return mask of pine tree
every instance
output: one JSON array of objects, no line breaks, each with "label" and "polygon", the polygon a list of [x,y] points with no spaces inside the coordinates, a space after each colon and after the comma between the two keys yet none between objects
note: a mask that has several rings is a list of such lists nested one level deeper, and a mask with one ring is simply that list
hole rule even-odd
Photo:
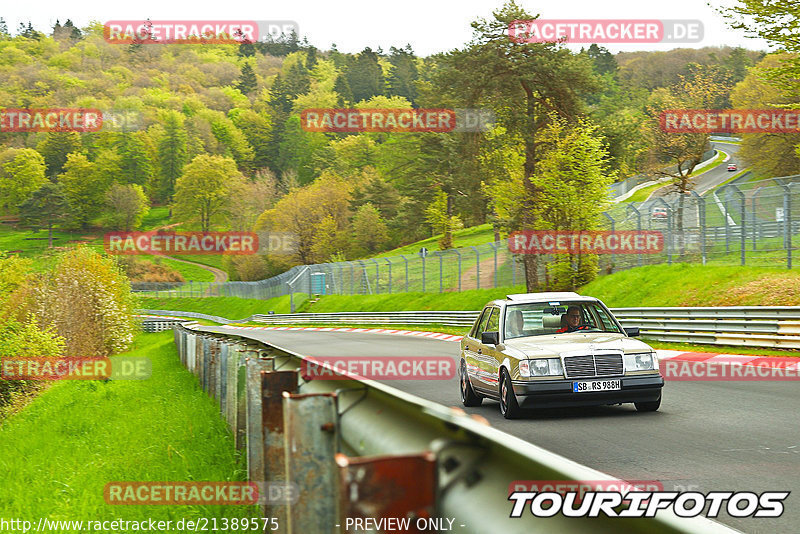
[{"label": "pine tree", "polygon": [[333,89],[338,94],[337,106],[341,108],[351,105],[353,101],[353,95],[347,80],[347,78],[341,74],[337,76]]},{"label": "pine tree", "polygon": [[175,191],[175,183],[182,173],[187,160],[187,137],[184,127],[183,118],[181,114],[175,111],[169,111],[164,115],[163,124],[165,131],[158,145],[158,182],[160,198],[165,201],[170,201]]},{"label": "pine tree", "polygon": [[358,102],[363,100],[367,100],[371,97],[384,94],[384,81],[382,69],[378,61],[378,56],[368,47],[361,51],[357,56],[353,64],[347,71],[347,79],[353,94],[353,101]]},{"label": "pine tree", "polygon": [[245,63],[242,68],[237,87],[242,93],[246,95],[256,90],[257,88],[257,79],[254,71],[252,67],[249,63]]}]

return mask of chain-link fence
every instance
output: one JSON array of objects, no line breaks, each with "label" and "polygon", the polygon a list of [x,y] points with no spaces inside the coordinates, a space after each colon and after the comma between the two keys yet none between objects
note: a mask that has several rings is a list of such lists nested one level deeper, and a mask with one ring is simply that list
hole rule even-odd
[{"label": "chain-link fence", "polygon": [[[681,195],[675,193],[654,197],[644,202],[618,203],[605,212],[603,231],[655,230],[663,233],[664,250],[650,254],[607,254],[599,256],[600,273],[607,273],[647,264],[689,262],[713,265],[749,265],[793,268],[799,261],[792,255],[800,242],[800,175],[758,182],[736,180],[700,196],[695,192]],[[272,278],[254,282],[134,284],[134,290],[155,296],[203,297],[210,296],[231,296],[259,299],[290,295],[295,308],[300,300],[316,294],[383,294],[405,292],[445,292],[512,286],[525,283],[522,256],[509,252],[507,239],[498,242],[441,251],[293,267],[288,271]],[[538,263],[541,280],[553,256],[544,255]]]}]

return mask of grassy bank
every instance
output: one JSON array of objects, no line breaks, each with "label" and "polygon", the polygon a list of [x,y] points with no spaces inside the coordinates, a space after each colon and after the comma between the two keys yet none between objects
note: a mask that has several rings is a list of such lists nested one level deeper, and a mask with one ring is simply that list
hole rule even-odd
[{"label": "grassy bank", "polygon": [[[267,300],[247,299],[232,297],[209,297],[205,298],[179,297],[166,298],[146,297],[140,297],[140,308],[149,309],[186,311],[198,312],[232,319],[242,319],[255,314],[266,314],[270,311],[277,313],[290,313],[290,307],[289,296],[283,296]],[[296,295],[297,301],[303,299],[306,295]]]},{"label": "grassy bank", "polygon": [[579,290],[584,294],[598,297],[611,307],[666,306],[724,306],[747,305],[800,305],[800,272],[783,269],[734,266],[705,266],[694,264],[677,264],[673,265],[654,265],[635,268],[599,278]]},{"label": "grassy bank", "polygon": [[182,518],[249,517],[254,509],[242,506],[114,506],[104,503],[103,487],[111,481],[232,481],[245,479],[245,459],[236,453],[232,437],[212,400],[200,389],[194,376],[182,367],[173,343],[172,332],[156,334],[138,334],[134,350],[124,355],[150,358],[152,365],[152,378],[138,381],[62,381],[52,385],[18,414],[11,416],[0,425],[0,509],[4,518],[26,518],[47,517],[58,520],[174,520]]}]

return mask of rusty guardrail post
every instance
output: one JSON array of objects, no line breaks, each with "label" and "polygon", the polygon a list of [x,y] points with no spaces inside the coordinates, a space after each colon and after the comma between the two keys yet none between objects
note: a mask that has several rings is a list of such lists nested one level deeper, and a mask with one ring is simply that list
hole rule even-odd
[{"label": "rusty guardrail post", "polygon": [[247,457],[248,477],[249,481],[259,481],[264,478],[265,468],[264,460],[265,452],[263,445],[264,440],[262,407],[261,372],[274,371],[274,358],[261,357],[261,351],[253,351],[245,360],[247,392],[246,423]]},{"label": "rusty guardrail post", "polygon": [[338,421],[336,393],[294,394],[283,392],[283,414],[285,426],[285,453],[286,479],[297,486],[299,493],[295,502],[288,501],[288,533],[293,534],[318,533],[338,533],[339,513],[339,474],[335,459],[338,441]]},{"label": "rusty guardrail post", "polygon": [[[438,471],[435,455],[429,451],[418,454],[406,455],[350,458],[342,454],[336,454],[336,461],[339,468],[341,494],[340,503],[340,518],[397,518],[408,521],[403,526],[403,532],[414,533],[429,532],[431,524],[435,521]],[[347,533],[363,530],[347,524],[341,525],[341,531]]]},{"label": "rusty guardrail post", "polygon": [[[291,482],[286,473],[285,444],[285,431],[283,401],[283,392],[296,393],[298,390],[298,371],[294,369],[283,371],[261,372],[261,405],[264,459],[263,483],[260,487],[266,489],[267,484],[282,484],[287,485]],[[260,504],[264,517],[276,518],[282,532],[288,532],[288,516],[287,501],[281,500],[265,499],[263,495]],[[262,482],[262,479],[250,480],[254,482]]]}]

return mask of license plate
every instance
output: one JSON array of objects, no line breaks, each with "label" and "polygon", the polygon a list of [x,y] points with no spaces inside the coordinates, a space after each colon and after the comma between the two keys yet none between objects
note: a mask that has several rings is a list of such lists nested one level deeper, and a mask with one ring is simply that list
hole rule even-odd
[{"label": "license plate", "polygon": [[596,381],[579,381],[573,382],[573,392],[577,393],[582,392],[611,391],[621,389],[621,380],[598,380]]}]

